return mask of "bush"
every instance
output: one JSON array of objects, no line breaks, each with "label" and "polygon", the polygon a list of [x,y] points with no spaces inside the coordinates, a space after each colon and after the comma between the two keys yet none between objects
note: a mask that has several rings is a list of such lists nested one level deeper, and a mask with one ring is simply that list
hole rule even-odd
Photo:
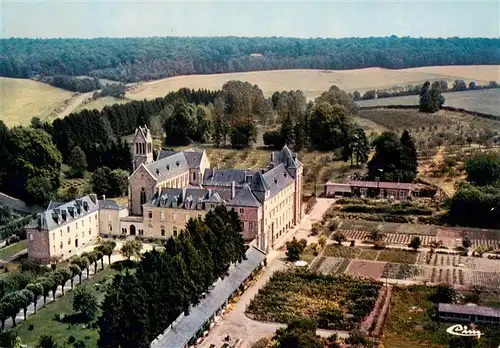
[{"label": "bush", "polygon": [[310,197],[306,204],[305,213],[305,214],[309,214],[310,213],[317,202],[316,196],[314,195]]},{"label": "bush", "polygon": [[387,245],[387,243],[382,241],[378,241],[373,244],[374,249],[380,250],[381,249],[385,249]]},{"label": "bush", "polygon": [[68,338],[68,343],[73,344],[76,340],[74,336],[70,335]]}]

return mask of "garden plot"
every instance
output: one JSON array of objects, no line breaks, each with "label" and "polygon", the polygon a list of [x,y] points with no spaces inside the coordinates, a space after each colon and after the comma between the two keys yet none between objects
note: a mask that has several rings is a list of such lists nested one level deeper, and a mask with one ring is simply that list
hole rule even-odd
[{"label": "garden plot", "polygon": [[443,241],[444,245],[451,247],[460,246],[463,238],[467,237],[471,239],[473,248],[477,248],[479,246],[483,246],[497,248],[500,242],[500,230],[490,230],[470,228],[453,228],[438,228],[436,238]]},{"label": "garden plot", "polygon": [[471,259],[475,262],[477,266],[477,270],[481,271],[490,272],[499,272],[500,274],[500,260],[489,259],[483,258],[469,258]]},{"label": "garden plot", "polygon": [[323,258],[320,262],[317,268],[317,271],[323,274],[330,274],[337,273],[342,263],[345,259],[341,258],[329,257],[323,257]]},{"label": "garden plot", "polygon": [[326,248],[324,254],[324,256],[331,257],[346,258],[353,259],[357,258],[361,251],[361,250],[357,248],[342,246],[344,245],[329,244]]},{"label": "garden plot", "polygon": [[401,234],[424,236],[436,236],[437,232],[437,228],[434,226],[429,225],[411,224],[402,224],[399,226],[398,233]]},{"label": "garden plot", "polygon": [[416,266],[407,264],[395,263],[386,263],[382,270],[381,277],[386,278],[392,279],[409,280],[415,280],[423,274],[423,270]]},{"label": "garden plot", "polygon": [[417,259],[418,254],[417,252],[403,251],[383,250],[379,252],[379,257],[378,255],[377,261],[383,261],[400,263],[415,264]]},{"label": "garden plot", "polygon": [[378,296],[381,283],[374,281],[342,275],[326,275],[301,271],[290,271],[286,272],[276,272],[247,307],[247,314],[253,319],[270,322],[288,323],[293,320],[301,318],[308,318],[316,320],[320,328],[329,329],[350,330],[360,323],[371,311]]},{"label": "garden plot", "polygon": [[499,290],[500,288],[500,273],[494,272],[471,271],[471,277],[470,281],[472,285],[483,287],[485,288]]},{"label": "garden plot", "polygon": [[380,279],[382,275],[382,272],[384,268],[385,264],[380,262],[363,261],[357,260],[353,260],[350,264],[345,273],[355,276],[359,276],[367,278]]},{"label": "garden plot", "polygon": [[344,220],[340,228],[342,230],[353,230],[366,231],[370,231],[382,224],[379,222],[370,221],[356,220]]}]

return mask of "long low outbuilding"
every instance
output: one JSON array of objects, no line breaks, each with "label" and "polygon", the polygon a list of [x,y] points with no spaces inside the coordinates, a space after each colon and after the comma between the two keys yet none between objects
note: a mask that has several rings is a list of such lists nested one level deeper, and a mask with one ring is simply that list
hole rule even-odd
[{"label": "long low outbuilding", "polygon": [[453,304],[439,303],[438,310],[440,320],[464,323],[491,324],[500,325],[500,309],[482,306],[470,305],[461,305]]},{"label": "long low outbuilding", "polygon": [[151,348],[182,348],[187,347],[195,342],[206,330],[210,328],[210,325],[226,306],[235,293],[239,290],[252,275],[256,271],[262,267],[265,263],[266,256],[264,252],[250,245],[246,253],[246,260],[232,266],[229,271],[229,275],[223,279],[219,279],[215,284],[212,290],[201,300],[199,304],[191,309],[189,315],[184,316],[182,315],[151,343]]}]

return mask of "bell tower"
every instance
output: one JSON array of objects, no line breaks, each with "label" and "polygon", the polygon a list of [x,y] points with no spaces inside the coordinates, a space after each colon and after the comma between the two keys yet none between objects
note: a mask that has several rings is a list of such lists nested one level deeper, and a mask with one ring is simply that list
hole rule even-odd
[{"label": "bell tower", "polygon": [[131,150],[132,156],[133,172],[142,164],[147,164],[153,162],[153,146],[151,134],[149,130],[146,125],[144,127],[140,127],[135,130],[135,134],[132,142],[132,146]]}]

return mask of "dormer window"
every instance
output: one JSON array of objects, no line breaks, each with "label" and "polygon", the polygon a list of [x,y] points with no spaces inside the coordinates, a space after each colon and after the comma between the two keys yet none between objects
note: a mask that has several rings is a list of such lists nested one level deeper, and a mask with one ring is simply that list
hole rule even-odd
[{"label": "dormer window", "polygon": [[166,166],[167,171],[168,170],[170,170],[170,167],[168,163]]},{"label": "dormer window", "polygon": [[176,161],[176,166],[179,167],[180,165],[180,161]]},{"label": "dormer window", "polygon": [[156,174],[159,175],[160,171],[157,167],[156,172]]}]

